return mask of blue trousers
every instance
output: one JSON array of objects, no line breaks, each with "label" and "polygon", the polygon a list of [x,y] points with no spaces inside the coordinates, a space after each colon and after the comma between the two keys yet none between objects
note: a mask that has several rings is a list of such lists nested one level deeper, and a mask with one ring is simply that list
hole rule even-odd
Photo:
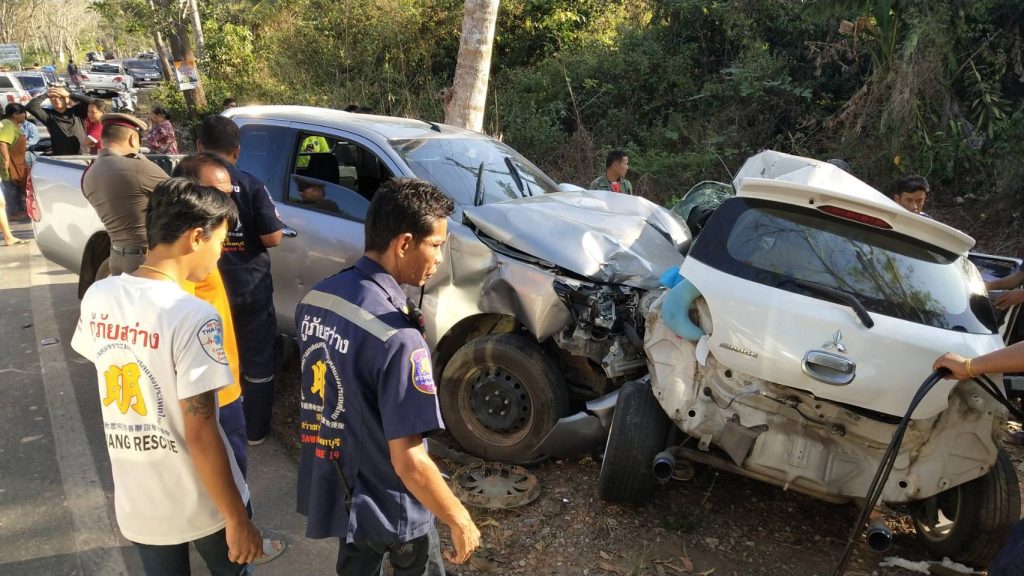
[{"label": "blue trousers", "polygon": [[[141,559],[146,576],[190,576],[189,542],[172,545],[152,545],[135,543]],[[250,573],[249,565],[237,564],[228,559],[228,548],[226,540],[226,531],[224,529],[192,542],[203,559],[212,576],[242,576]]]}]

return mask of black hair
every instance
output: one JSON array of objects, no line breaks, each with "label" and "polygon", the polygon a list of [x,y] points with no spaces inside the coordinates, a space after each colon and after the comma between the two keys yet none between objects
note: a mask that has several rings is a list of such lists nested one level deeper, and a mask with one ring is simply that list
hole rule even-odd
[{"label": "black hair", "polygon": [[27,113],[27,109],[23,104],[19,103],[10,103],[5,106],[4,112],[4,116],[9,117],[18,113]]},{"label": "black hair", "polygon": [[138,134],[139,130],[120,124],[108,123],[103,126],[101,132],[101,141],[106,142],[122,142],[127,140],[130,134],[134,133]]},{"label": "black hair", "polygon": [[94,98],[87,106],[92,107],[104,114],[110,112],[111,105],[109,100]]},{"label": "black hair", "polygon": [[896,196],[906,193],[911,193],[922,190],[929,194],[930,187],[927,181],[924,177],[916,175],[908,175],[897,180],[892,194]]},{"label": "black hair", "polygon": [[225,98],[222,102],[222,106],[223,108],[227,108],[232,105],[237,105],[235,98],[231,97],[227,97],[229,98]]},{"label": "black hair", "polygon": [[610,168],[612,166],[616,163],[628,157],[628,155],[625,151],[619,150],[613,150],[608,153],[606,160],[606,168]]},{"label": "black hair", "polygon": [[206,117],[197,129],[197,140],[205,149],[224,154],[231,154],[240,144],[240,132],[238,126],[229,118],[218,115],[212,115]]},{"label": "black hair", "polygon": [[158,105],[159,106],[153,106],[150,110],[151,113],[161,116],[170,121],[171,116],[169,112],[163,107]]},{"label": "black hair", "polygon": [[374,195],[367,212],[365,226],[365,251],[382,252],[386,250],[394,238],[405,233],[411,233],[417,244],[424,238],[431,234],[437,220],[447,218],[454,210],[454,202],[433,185],[425,181],[413,178],[392,178],[381,185]]},{"label": "black hair", "polygon": [[146,214],[146,227],[148,238],[148,247],[151,249],[160,244],[168,244],[176,242],[183,234],[195,228],[202,228],[207,237],[219,226],[227,220],[229,228],[237,217],[237,209],[233,199],[216,188],[201,186],[191,179],[174,177],[157,184],[150,197]]},{"label": "black hair", "polygon": [[852,174],[852,170],[849,164],[844,160],[839,158],[827,159],[827,163],[837,167],[845,172]]},{"label": "black hair", "polygon": [[187,156],[180,161],[172,172],[172,177],[177,177],[188,178],[198,183],[200,179],[200,174],[203,168],[207,166],[216,166],[222,168],[231,174],[231,165],[221,156],[215,153],[204,151]]}]

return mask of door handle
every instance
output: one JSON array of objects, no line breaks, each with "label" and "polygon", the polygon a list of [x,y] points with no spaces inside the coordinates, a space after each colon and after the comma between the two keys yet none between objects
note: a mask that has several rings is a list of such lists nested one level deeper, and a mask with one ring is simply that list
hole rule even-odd
[{"label": "door handle", "polygon": [[282,235],[287,238],[294,238],[298,236],[298,232],[294,229],[290,227],[286,226],[282,229]]},{"label": "door handle", "polygon": [[847,385],[855,379],[856,363],[840,355],[818,350],[811,350],[806,353],[802,362],[802,371],[812,378],[824,383],[837,386]]}]

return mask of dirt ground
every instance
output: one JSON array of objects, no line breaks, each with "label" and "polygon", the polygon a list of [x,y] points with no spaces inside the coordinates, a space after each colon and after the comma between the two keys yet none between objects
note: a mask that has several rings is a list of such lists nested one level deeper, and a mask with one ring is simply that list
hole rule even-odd
[{"label": "dirt ground", "polygon": [[[839,558],[858,510],[853,505],[834,505],[709,468],[698,467],[692,481],[675,481],[659,489],[651,503],[639,508],[606,504],[597,497],[597,485],[600,463],[589,457],[577,460],[551,460],[527,469],[540,480],[541,494],[533,503],[513,510],[470,509],[482,533],[482,547],[467,566],[448,566],[450,576],[530,575],[661,576],[683,575],[762,576],[828,576]],[[896,556],[913,561],[929,560],[916,542],[910,518],[892,513],[887,518],[895,536],[893,548],[883,554],[872,551],[861,540],[847,573],[852,576],[893,576],[914,574],[907,570],[877,566],[885,557]],[[287,439],[295,457],[298,453],[298,375],[294,366],[279,378],[274,427],[278,437]],[[1008,451],[1020,476],[1024,477],[1024,449],[1009,444]],[[440,459],[441,469],[454,476],[460,464]],[[439,528],[445,545],[450,542],[446,527]]]}]

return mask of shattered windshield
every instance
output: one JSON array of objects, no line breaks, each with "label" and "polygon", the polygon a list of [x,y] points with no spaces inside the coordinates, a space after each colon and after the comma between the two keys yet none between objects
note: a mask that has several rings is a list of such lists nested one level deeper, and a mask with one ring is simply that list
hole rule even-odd
[{"label": "shattered windshield", "polygon": [[[968,260],[907,236],[827,216],[815,210],[733,198],[726,202],[715,216],[716,230],[707,238],[701,237],[699,244],[724,240],[728,258],[718,260],[730,272],[753,281],[787,290],[807,292],[798,287],[801,282],[837,290],[851,296],[872,312],[938,328],[990,335],[997,327],[979,272]],[[722,230],[720,217],[733,223]]]},{"label": "shattered windshield", "polygon": [[472,206],[559,191],[556,184],[535,166],[511,148],[500,142],[486,138],[432,137],[412,139],[394,140],[390,143],[407,163],[418,178],[429,181],[450,196],[461,206]]}]

